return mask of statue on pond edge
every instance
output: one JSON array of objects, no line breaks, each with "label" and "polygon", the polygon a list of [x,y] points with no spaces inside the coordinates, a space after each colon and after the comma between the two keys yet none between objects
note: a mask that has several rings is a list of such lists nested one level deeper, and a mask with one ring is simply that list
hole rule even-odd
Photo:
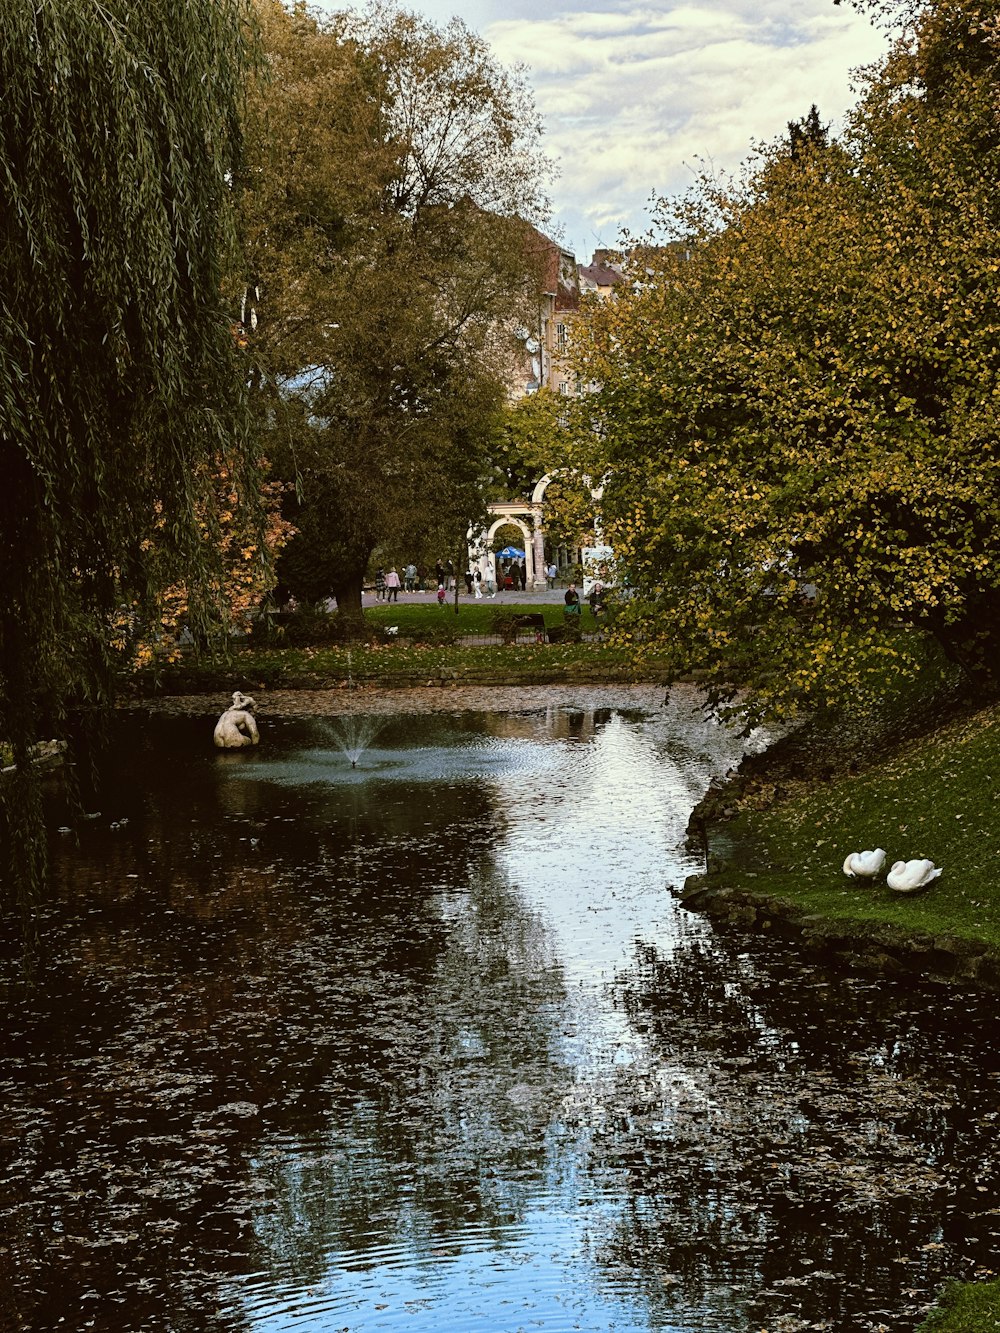
[{"label": "statue on pond edge", "polygon": [[214,730],[214,742],[217,748],[239,748],[249,745],[256,745],[259,740],[259,734],[253,712],[255,702],[252,697],[246,696],[238,690],[232,694],[232,704],[220,717]]}]

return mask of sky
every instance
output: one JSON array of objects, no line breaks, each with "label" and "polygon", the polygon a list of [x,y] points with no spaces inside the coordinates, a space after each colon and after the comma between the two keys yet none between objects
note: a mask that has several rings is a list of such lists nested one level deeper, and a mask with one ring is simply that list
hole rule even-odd
[{"label": "sky", "polygon": [[[849,5],[826,0],[589,0],[566,6],[555,0],[400,0],[400,6],[442,25],[456,14],[487,40],[502,65],[523,65],[545,128],[544,144],[558,171],[551,188],[552,224],[549,228],[586,264],[597,247],[616,248],[624,228],[633,235],[645,235],[652,223],[651,200],[684,193],[700,171],[735,172],[756,144],[773,140],[817,104],[822,122],[836,127],[857,100],[855,70],[880,58],[886,49],[885,36]],[[325,0],[320,9],[360,8],[349,1]]]}]

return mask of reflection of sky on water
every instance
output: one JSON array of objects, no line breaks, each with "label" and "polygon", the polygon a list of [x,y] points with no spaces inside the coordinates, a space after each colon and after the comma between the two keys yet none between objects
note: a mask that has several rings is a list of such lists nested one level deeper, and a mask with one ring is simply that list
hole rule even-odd
[{"label": "reflection of sky on water", "polygon": [[[259,753],[232,773],[235,780],[293,787],[363,790],[374,808],[389,808],[402,788],[411,802],[421,788],[460,788],[462,805],[488,812],[482,835],[489,855],[487,874],[459,895],[443,883],[436,903],[453,941],[439,972],[442,988],[465,992],[446,1057],[457,1075],[470,1079],[469,1093],[480,1115],[492,1096],[514,1107],[523,1099],[544,1135],[540,1162],[510,1195],[513,1220],[484,1230],[475,1223],[426,1236],[376,1230],[349,1251],[331,1250],[323,1274],[305,1294],[294,1284],[251,1283],[246,1308],[256,1328],[390,1330],[405,1327],[505,1333],[522,1328],[647,1330],[650,1321],[629,1280],[615,1281],[593,1267],[593,1250],[621,1207],[616,1175],[603,1180],[587,1171],[590,1104],[617,1069],[643,1058],[643,1041],[611,998],[611,984],[643,940],[669,953],[679,939],[705,929],[701,922],[682,918],[669,892],[696,864],[681,846],[690,809],[713,775],[725,771],[739,752],[739,742],[681,704],[651,715],[559,709],[491,719],[492,735],[452,731],[444,720],[410,741],[389,722],[349,766],[347,734],[330,746],[304,745],[281,757]],[[506,1067],[492,1029],[482,1026],[463,959],[478,958],[486,975],[498,966],[527,987],[535,976],[561,977],[560,991],[536,1009],[548,1032],[550,1070]],[[368,1158],[359,1162],[358,1170],[399,1170]],[[502,1198],[506,1189],[499,1180],[490,1190]]]},{"label": "reflection of sky on water", "polygon": [[659,754],[649,727],[614,716],[587,741],[562,747],[510,809],[510,825],[498,850],[498,866],[548,921],[570,977],[605,974],[628,958],[635,939],[653,929],[667,938],[682,928],[668,893],[696,864],[680,847],[692,801],[690,791],[695,773],[702,792],[713,772],[696,772],[709,766],[686,754]]},{"label": "reflection of sky on water", "polygon": [[[1000,1234],[1000,1153],[994,1141],[1000,1052],[991,1045],[989,1007],[966,995],[919,997],[827,973],[786,945],[710,927],[676,908],[670,889],[693,865],[680,845],[688,813],[711,777],[732,764],[740,745],[676,693],[666,709],[653,692],[546,690],[487,714],[438,706],[431,716],[382,711],[377,721],[264,716],[259,750],[215,752],[211,718],[124,720],[98,814],[53,840],[54,889],[43,910],[44,942],[29,980],[0,936],[0,1174],[1,1318],[41,1333],[74,1326],[82,1309],[97,1327],[244,1333],[249,1329],[515,1333],[519,1329],[738,1333],[805,1320],[836,1333],[856,1333],[889,1309],[899,1333],[912,1333],[921,1301],[948,1275],[992,1262]],[[343,751],[369,732],[355,771]]]},{"label": "reflection of sky on water", "polygon": [[[582,1205],[578,1198],[561,1203],[541,1195],[519,1225],[502,1238],[475,1232],[457,1233],[448,1251],[429,1250],[417,1259],[389,1247],[380,1255],[367,1254],[353,1265],[349,1256],[334,1256],[323,1280],[305,1293],[295,1283],[277,1287],[262,1300],[250,1300],[247,1311],[255,1329],[277,1332],[292,1328],[309,1333],[363,1330],[367,1333],[392,1333],[399,1329],[446,1330],[450,1333],[513,1333],[536,1329],[551,1333],[579,1333],[584,1329],[618,1333],[647,1333],[651,1326],[640,1302],[630,1298],[627,1289],[602,1291],[587,1263],[587,1231],[608,1204],[596,1197]],[[656,1323],[662,1333],[704,1333],[710,1326],[693,1327]],[[574,1237],[575,1255],[567,1253],[567,1237]]]},{"label": "reflection of sky on water", "polygon": [[[450,733],[439,721],[437,734],[402,745],[384,745],[386,726],[355,719],[332,746],[303,745],[278,758],[256,750],[231,774],[236,781],[274,783],[292,788],[362,786],[372,804],[394,800],[387,787],[441,783],[477,789],[468,803],[496,810],[491,849],[497,867],[526,905],[542,913],[563,966],[571,978],[606,975],[629,956],[634,941],[654,930],[664,948],[671,937],[693,928],[690,919],[678,913],[667,891],[701,865],[682,845],[689,812],[712,778],[731,764],[741,748],[732,734],[706,723],[698,711],[682,705],[642,718],[610,712],[595,726],[590,713],[550,708],[544,717],[528,714],[510,719],[509,726],[532,734],[511,736]],[[346,747],[365,735],[372,737],[352,766]],[[330,730],[330,722],[319,722],[317,730]]]}]

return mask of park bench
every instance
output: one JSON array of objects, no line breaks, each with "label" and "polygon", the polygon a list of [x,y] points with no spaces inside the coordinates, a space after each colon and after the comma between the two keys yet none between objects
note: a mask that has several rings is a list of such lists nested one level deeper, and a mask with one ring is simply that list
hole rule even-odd
[{"label": "park bench", "polygon": [[517,637],[531,637],[536,642],[544,642],[545,636],[545,621],[543,613],[524,613],[517,616],[515,624]]}]

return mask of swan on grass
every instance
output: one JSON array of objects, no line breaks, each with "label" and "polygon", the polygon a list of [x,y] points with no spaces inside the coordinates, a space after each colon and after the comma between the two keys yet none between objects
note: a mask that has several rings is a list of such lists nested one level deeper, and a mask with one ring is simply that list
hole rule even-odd
[{"label": "swan on grass", "polygon": [[872,878],[880,872],[886,859],[885,849],[877,848],[849,854],[844,861],[843,869],[846,876],[862,878]]},{"label": "swan on grass", "polygon": [[942,874],[942,870],[929,859],[912,859],[906,862],[898,861],[893,864],[887,876],[887,883],[891,890],[901,893],[912,893],[924,888]]}]

